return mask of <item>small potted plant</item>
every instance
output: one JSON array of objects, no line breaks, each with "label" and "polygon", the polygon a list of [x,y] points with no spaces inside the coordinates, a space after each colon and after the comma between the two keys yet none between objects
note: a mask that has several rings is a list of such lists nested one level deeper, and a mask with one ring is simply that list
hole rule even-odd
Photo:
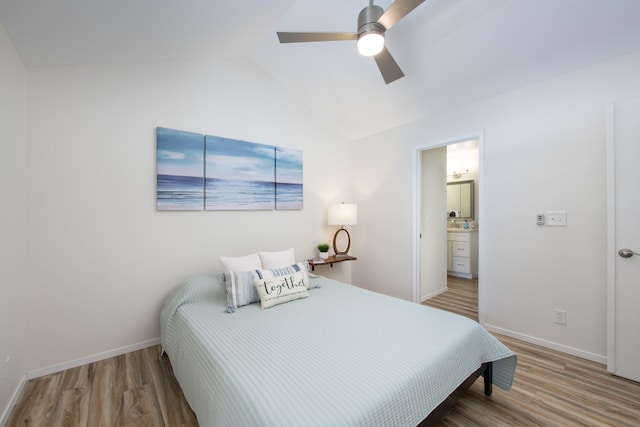
[{"label": "small potted plant", "polygon": [[325,243],[321,244],[319,244],[318,243],[317,248],[319,252],[319,257],[322,259],[327,259],[329,256],[329,252],[328,254],[329,249],[329,245]]}]

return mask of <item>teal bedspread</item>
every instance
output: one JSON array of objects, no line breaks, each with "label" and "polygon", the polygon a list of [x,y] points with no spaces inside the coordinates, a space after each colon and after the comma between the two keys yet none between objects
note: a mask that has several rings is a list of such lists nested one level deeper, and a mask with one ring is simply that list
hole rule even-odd
[{"label": "teal bedspread", "polygon": [[516,364],[516,355],[471,319],[372,292],[325,278],[311,279],[322,287],[311,289],[309,297],[262,310],[259,303],[239,308],[235,313],[226,313],[226,289],[214,276],[198,276],[180,283],[166,299],[161,312],[161,338],[163,347],[171,361],[175,375],[201,426],[275,426],[279,427],[324,426],[416,426],[459,385],[484,362],[493,361],[493,382],[506,390],[511,386]]}]

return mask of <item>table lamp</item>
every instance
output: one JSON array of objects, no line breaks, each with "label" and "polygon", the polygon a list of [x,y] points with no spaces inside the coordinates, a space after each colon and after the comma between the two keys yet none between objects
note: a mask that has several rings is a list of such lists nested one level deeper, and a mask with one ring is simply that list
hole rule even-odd
[{"label": "table lamp", "polygon": [[[328,209],[328,225],[341,225],[340,229],[336,231],[333,241],[333,248],[336,257],[343,257],[348,256],[348,252],[350,247],[350,236],[348,232],[344,227],[346,225],[357,225],[357,204],[348,204],[344,203],[334,204],[330,205]],[[342,231],[346,236],[347,242],[345,250],[340,251],[337,247],[337,242],[338,236]]]}]

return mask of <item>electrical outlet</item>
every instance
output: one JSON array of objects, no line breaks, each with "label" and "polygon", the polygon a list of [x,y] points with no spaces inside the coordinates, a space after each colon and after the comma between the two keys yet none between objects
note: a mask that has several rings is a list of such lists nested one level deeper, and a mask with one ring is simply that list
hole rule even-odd
[{"label": "electrical outlet", "polygon": [[562,325],[566,325],[567,318],[566,317],[567,313],[565,310],[555,309],[555,323],[558,324]]},{"label": "electrical outlet", "polygon": [[545,221],[546,225],[551,226],[567,226],[567,218],[566,220],[567,212],[565,211],[550,211],[545,213]]}]

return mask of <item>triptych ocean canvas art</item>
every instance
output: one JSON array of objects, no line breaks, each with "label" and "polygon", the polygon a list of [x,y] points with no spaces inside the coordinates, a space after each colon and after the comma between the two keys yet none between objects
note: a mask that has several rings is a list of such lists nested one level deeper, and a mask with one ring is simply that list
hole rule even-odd
[{"label": "triptych ocean canvas art", "polygon": [[157,210],[282,210],[303,209],[302,157],[303,151],[243,141],[158,127],[157,132]]},{"label": "triptych ocean canvas art", "polygon": [[159,210],[202,210],[204,205],[204,171],[203,148],[203,135],[194,133],[162,128],[157,128],[157,206]]}]

